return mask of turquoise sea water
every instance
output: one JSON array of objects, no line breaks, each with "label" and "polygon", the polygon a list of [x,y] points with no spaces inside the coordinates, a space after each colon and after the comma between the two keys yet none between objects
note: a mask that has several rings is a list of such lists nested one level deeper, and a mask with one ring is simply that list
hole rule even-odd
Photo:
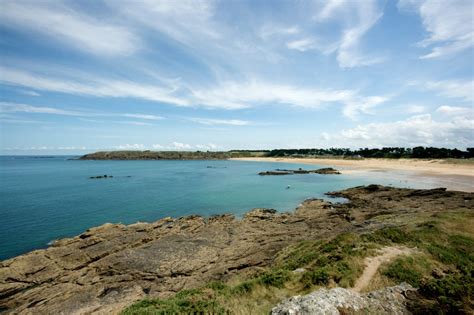
[{"label": "turquoise sea water", "polygon": [[[1,156],[0,164],[0,260],[15,256],[36,249],[46,247],[49,242],[55,239],[77,235],[89,228],[108,222],[129,224],[139,221],[154,221],[167,216],[178,217],[192,214],[207,215],[232,213],[238,216],[255,207],[275,208],[280,211],[292,210],[305,199],[311,197],[323,197],[326,192],[374,182],[374,178],[366,178],[349,175],[320,175],[316,174],[281,176],[258,176],[257,172],[279,168],[317,168],[317,166],[260,162],[224,161],[91,161],[69,160],[70,157],[39,157]],[[107,179],[92,179],[88,177],[105,174],[115,176]],[[375,182],[386,184],[390,181],[379,178]]]}]

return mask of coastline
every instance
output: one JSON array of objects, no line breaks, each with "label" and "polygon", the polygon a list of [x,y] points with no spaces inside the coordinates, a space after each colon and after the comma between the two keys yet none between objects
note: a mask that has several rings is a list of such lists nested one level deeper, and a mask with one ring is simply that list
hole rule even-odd
[{"label": "coastline", "polygon": [[272,162],[315,165],[326,165],[336,167],[342,174],[349,175],[373,175],[378,173],[382,175],[387,173],[402,180],[408,180],[429,183],[434,185],[446,187],[449,190],[454,190],[470,192],[474,192],[474,163],[467,162],[463,163],[454,163],[448,160],[394,159],[383,159],[367,158],[358,160],[354,159],[320,158],[253,158],[233,158],[229,160],[242,161],[265,162]]},{"label": "coastline", "polygon": [[[250,211],[241,219],[228,215],[219,215],[207,218],[200,216],[189,216],[178,218],[166,218],[150,223],[137,223],[128,225],[108,223],[88,230],[74,237],[59,240],[46,249],[34,251],[0,262],[0,310],[17,313],[103,313],[118,314],[128,306],[138,308],[137,312],[131,311],[125,314],[140,314],[141,299],[170,299],[178,292],[195,292],[215,290],[205,285],[219,282],[221,287],[231,286],[231,303],[226,302],[229,296],[222,297],[229,308],[244,297],[252,310],[255,304],[250,295],[236,289],[241,287],[239,283],[255,283],[266,269],[266,275],[272,276],[270,267],[276,262],[290,275],[283,265],[288,263],[288,251],[306,249],[295,244],[319,244],[334,245],[332,239],[349,232],[357,238],[359,234],[368,233],[377,237],[377,231],[397,226],[404,229],[408,223],[412,229],[425,227],[421,222],[444,219],[437,214],[449,212],[460,217],[455,229],[456,233],[470,233],[467,213],[472,210],[472,194],[460,192],[447,192],[442,189],[422,190],[369,185],[333,192],[328,195],[347,198],[351,202],[334,204],[318,199],[308,199],[292,212],[279,213],[274,210],[257,208]],[[341,248],[335,248],[326,255],[339,255],[338,262],[327,261],[327,268],[333,268],[336,273],[339,265],[351,269],[347,279],[335,277],[338,285],[351,286],[349,278],[359,274],[356,267],[372,252],[364,251],[357,264],[350,267],[349,261],[354,261],[354,256],[343,258]],[[267,314],[269,309],[281,300],[281,296],[274,296],[267,300],[260,313]],[[307,261],[289,268],[294,271],[306,266]],[[349,243],[343,246],[351,246],[353,239],[341,237],[341,241]],[[287,293],[291,295],[302,293],[296,290]],[[265,287],[273,286],[271,281]],[[371,242],[372,246],[382,246]],[[217,296],[219,292],[211,292]]]}]

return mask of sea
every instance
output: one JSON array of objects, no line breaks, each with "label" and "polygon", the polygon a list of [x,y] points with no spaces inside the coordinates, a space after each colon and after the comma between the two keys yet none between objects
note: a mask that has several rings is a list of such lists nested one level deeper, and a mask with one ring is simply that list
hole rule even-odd
[{"label": "sea", "polygon": [[[195,214],[205,216],[228,213],[240,217],[252,208],[272,208],[282,212],[291,211],[307,198],[322,198],[344,203],[344,199],[333,199],[325,195],[326,192],[339,190],[355,186],[375,183],[388,185],[409,186],[406,181],[383,176],[333,175],[310,174],[281,176],[259,176],[258,172],[283,168],[294,168],[313,169],[319,166],[280,163],[218,160],[193,161],[171,160],[147,161],[103,161],[79,160],[72,156],[0,156],[0,261],[34,250],[47,247],[54,240],[77,235],[92,227],[101,225],[107,222],[129,224],[137,222],[152,222],[165,217],[178,217]],[[89,177],[108,175],[98,180]]]}]

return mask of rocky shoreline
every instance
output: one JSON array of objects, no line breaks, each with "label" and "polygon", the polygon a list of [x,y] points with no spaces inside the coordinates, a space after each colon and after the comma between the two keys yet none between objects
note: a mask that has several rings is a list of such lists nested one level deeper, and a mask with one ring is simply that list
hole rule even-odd
[{"label": "rocky shoreline", "polygon": [[272,264],[275,256],[280,250],[298,241],[329,238],[344,232],[352,231],[359,233],[374,231],[395,223],[391,221],[378,220],[379,217],[395,215],[396,220],[418,213],[443,213],[460,208],[474,210],[473,193],[447,191],[443,189],[417,190],[370,185],[353,188],[330,194],[350,199],[348,203],[334,204],[318,199],[307,199],[292,213],[280,213],[270,209],[255,209],[249,212],[240,220],[231,215],[222,215],[205,218],[197,215],[179,218],[165,218],[152,223],[138,223],[129,225],[107,224],[90,229],[78,236],[57,241],[49,248],[32,252],[0,262],[0,312],[13,313],[69,314],[74,313],[117,313],[130,304],[145,297],[168,297],[183,289],[194,288],[213,280],[224,280],[239,274],[250,274]]}]

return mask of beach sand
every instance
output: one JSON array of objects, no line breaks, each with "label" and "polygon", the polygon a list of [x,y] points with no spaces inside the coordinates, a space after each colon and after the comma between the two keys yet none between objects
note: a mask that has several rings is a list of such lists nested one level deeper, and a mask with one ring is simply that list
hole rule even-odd
[{"label": "beach sand", "polygon": [[454,190],[474,192],[474,162],[470,161],[432,160],[410,159],[353,159],[319,158],[235,158],[234,160],[276,162],[302,164],[325,166],[331,166],[338,169],[344,174],[358,174],[362,175],[366,173],[372,175],[379,173],[384,176],[393,176],[401,181],[414,181],[434,187],[445,187],[450,190]]}]

